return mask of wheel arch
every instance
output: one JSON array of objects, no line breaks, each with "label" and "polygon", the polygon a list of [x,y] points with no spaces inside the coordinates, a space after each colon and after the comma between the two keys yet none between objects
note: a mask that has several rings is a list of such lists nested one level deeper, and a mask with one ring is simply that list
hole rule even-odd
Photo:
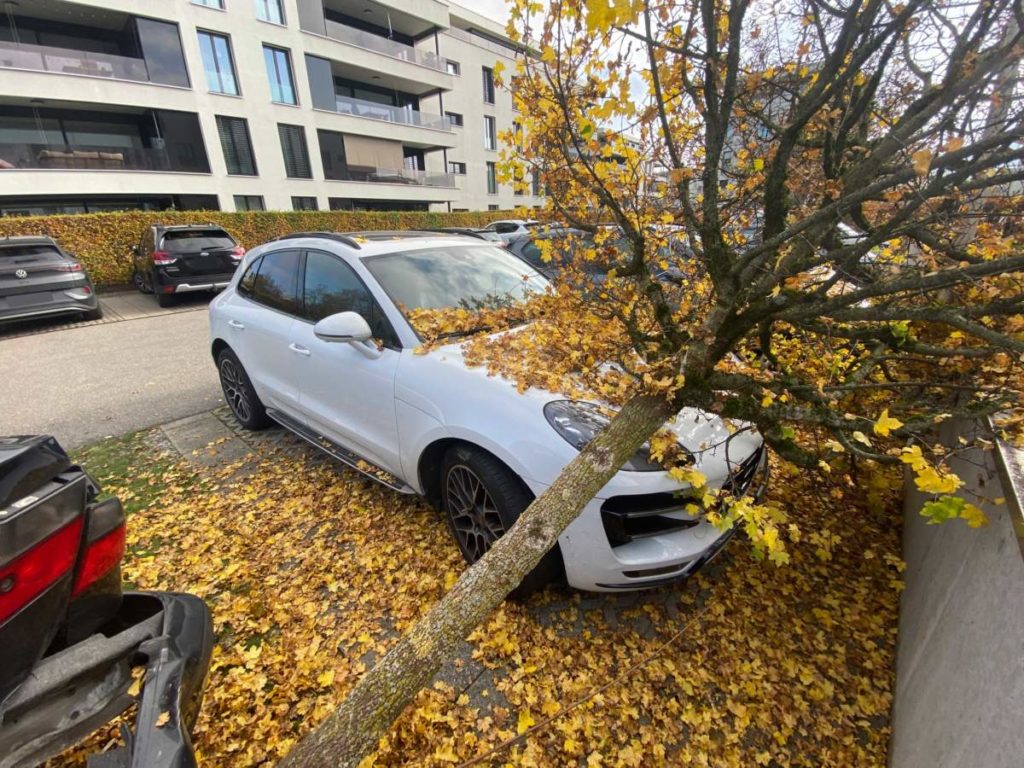
[{"label": "wheel arch", "polygon": [[471,440],[459,437],[444,437],[435,440],[426,446],[420,454],[417,464],[417,477],[423,496],[437,509],[441,509],[441,480],[440,473],[444,457],[451,448],[459,445],[483,452],[508,469],[522,487],[531,497],[535,497],[535,493],[523,479],[520,473],[501,456]]},{"label": "wheel arch", "polygon": [[230,345],[222,339],[216,337],[211,344],[211,353],[215,362],[222,351],[226,349],[231,349]]}]

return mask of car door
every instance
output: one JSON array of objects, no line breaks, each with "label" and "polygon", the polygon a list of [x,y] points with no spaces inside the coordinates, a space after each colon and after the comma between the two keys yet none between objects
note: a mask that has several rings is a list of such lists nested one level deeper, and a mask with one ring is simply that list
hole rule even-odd
[{"label": "car door", "polygon": [[284,411],[287,415],[301,419],[299,404],[298,379],[300,371],[297,365],[303,355],[293,347],[291,334],[299,309],[299,280],[302,252],[298,249],[284,249],[263,254],[260,260],[249,267],[240,282],[235,296],[223,306],[227,325],[228,343],[238,356],[264,404]]},{"label": "car door", "polygon": [[[394,393],[394,382],[401,351],[395,332],[379,306],[353,268],[338,256],[322,251],[306,251],[304,279],[302,285],[303,308],[300,318],[292,328],[292,342],[304,350],[303,357],[295,362],[301,378],[300,405],[309,427],[396,475],[401,473]],[[326,342],[316,337],[313,330],[316,322],[332,314],[345,311],[357,312],[366,319],[381,347],[379,356],[369,356],[352,343]]]}]

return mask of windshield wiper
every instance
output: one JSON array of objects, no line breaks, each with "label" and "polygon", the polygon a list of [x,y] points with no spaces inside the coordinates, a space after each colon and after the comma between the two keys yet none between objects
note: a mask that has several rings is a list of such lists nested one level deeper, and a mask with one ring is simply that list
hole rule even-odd
[{"label": "windshield wiper", "polygon": [[480,332],[493,330],[488,326],[479,326],[474,328],[458,331],[453,331],[441,334],[437,338],[441,339],[448,338],[459,338],[475,334]]}]

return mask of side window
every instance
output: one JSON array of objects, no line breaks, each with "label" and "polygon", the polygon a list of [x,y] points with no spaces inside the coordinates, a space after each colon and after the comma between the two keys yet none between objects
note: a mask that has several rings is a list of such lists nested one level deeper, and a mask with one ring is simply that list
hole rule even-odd
[{"label": "side window", "polygon": [[241,295],[251,299],[259,267],[262,261],[262,257],[254,260],[247,268],[238,284],[237,292]]},{"label": "side window", "polygon": [[518,226],[514,224],[505,223],[503,224],[499,224],[495,226],[496,231],[503,234],[508,233],[512,233],[518,230]]},{"label": "side window", "polygon": [[522,247],[522,257],[530,264],[538,269],[544,267],[540,250],[535,241],[531,240]]},{"label": "side window", "polygon": [[348,311],[359,313],[369,324],[375,338],[393,346],[398,346],[397,337],[380,307],[355,272],[339,258],[323,252],[307,251],[303,291],[304,310],[302,316],[314,323],[332,314]]},{"label": "side window", "polygon": [[297,294],[299,263],[301,252],[296,249],[269,253],[263,256],[258,273],[253,285],[251,299],[270,307],[292,315],[299,315],[299,302]]}]

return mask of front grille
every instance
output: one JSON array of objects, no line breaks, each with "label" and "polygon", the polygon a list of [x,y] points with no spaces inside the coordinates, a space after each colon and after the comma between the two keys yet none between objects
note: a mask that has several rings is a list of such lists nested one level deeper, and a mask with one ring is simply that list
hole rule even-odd
[{"label": "front grille", "polygon": [[601,513],[605,532],[612,547],[620,546],[638,538],[667,533],[692,527],[699,523],[699,519],[684,517],[686,505],[693,500],[682,495],[666,492],[611,497],[602,504]]},{"label": "front grille", "polygon": [[740,463],[728,480],[723,485],[723,489],[737,498],[745,494],[758,472],[765,449],[763,443],[758,449]]}]

